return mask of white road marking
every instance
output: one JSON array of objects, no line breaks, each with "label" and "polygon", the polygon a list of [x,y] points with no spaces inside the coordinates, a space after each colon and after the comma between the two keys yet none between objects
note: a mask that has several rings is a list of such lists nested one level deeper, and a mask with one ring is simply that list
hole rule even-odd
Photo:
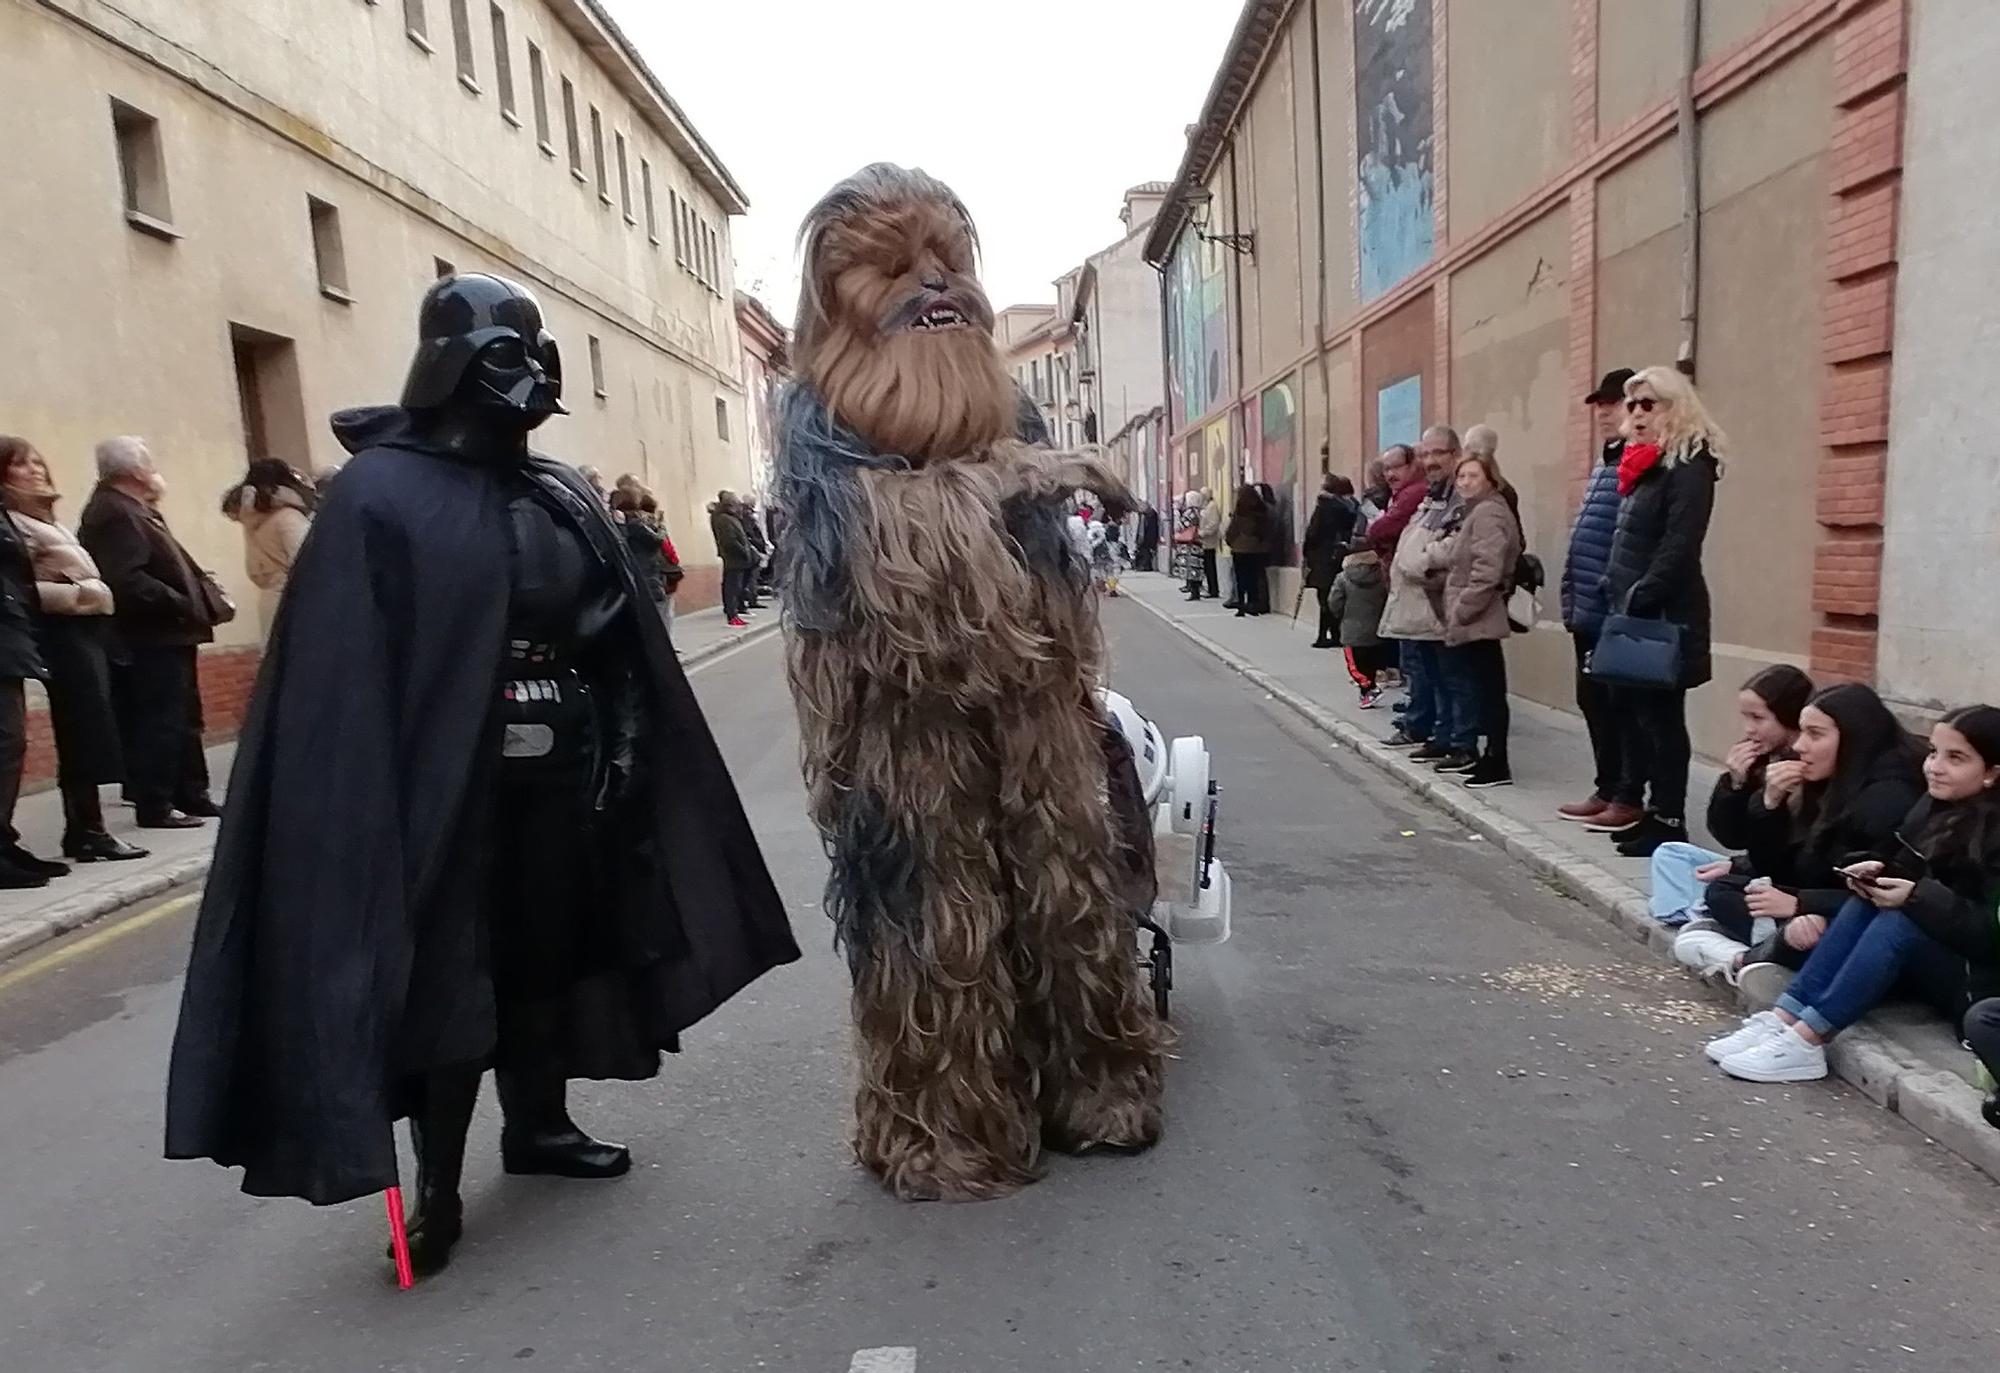
[{"label": "white road marking", "polygon": [[914,1347],[881,1347],[856,1351],[850,1364],[849,1373],[916,1373],[916,1351]]}]

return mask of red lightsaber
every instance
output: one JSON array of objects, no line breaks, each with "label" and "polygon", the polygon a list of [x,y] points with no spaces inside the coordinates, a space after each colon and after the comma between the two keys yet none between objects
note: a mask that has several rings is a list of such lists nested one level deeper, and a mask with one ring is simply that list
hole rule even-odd
[{"label": "red lightsaber", "polygon": [[392,1251],[399,1289],[408,1290],[414,1286],[414,1278],[400,1186],[392,1186],[385,1191],[385,1201],[392,1239]]}]

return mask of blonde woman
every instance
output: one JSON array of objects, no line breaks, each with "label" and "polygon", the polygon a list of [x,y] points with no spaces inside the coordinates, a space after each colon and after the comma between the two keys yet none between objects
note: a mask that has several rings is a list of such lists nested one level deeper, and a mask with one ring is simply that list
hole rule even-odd
[{"label": "blonde woman", "polygon": [[1638,372],[1625,383],[1625,444],[1618,463],[1619,515],[1604,586],[1611,612],[1670,621],[1681,630],[1681,673],[1674,689],[1618,691],[1619,706],[1642,740],[1641,757],[1648,793],[1645,817],[1616,836],[1621,855],[1648,858],[1662,843],[1687,841],[1686,804],[1691,748],[1685,717],[1685,692],[1710,680],[1711,605],[1701,559],[1722,468],[1725,439],[1687,378],[1672,368],[1656,366]]}]

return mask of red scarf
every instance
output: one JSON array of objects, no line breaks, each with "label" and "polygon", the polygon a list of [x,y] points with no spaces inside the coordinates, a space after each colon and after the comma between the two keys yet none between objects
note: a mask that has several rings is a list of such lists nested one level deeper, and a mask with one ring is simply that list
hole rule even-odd
[{"label": "red scarf", "polygon": [[1639,482],[1661,459],[1663,450],[1656,444],[1628,444],[1624,446],[1619,463],[1618,489],[1621,497],[1629,495]]}]

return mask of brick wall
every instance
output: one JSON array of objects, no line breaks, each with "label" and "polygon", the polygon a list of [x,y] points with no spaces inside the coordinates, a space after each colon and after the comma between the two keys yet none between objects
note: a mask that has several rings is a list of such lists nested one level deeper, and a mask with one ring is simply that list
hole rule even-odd
[{"label": "brick wall", "polygon": [[1828,257],[1820,342],[1827,375],[1820,436],[1822,447],[1815,506],[1821,536],[1814,555],[1812,669],[1818,680],[1874,680],[1876,664],[1896,272],[1896,236],[1902,160],[1909,0],[1841,0],[1833,40],[1835,124],[1829,159]]}]

